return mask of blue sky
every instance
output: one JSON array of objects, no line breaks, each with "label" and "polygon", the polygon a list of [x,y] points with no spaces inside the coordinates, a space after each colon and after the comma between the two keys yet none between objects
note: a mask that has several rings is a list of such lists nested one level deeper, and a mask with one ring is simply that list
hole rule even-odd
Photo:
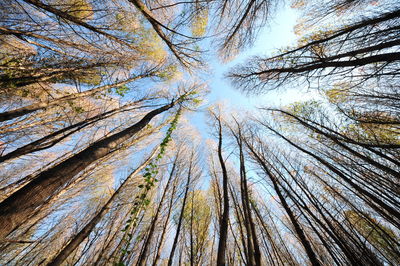
[{"label": "blue sky", "polygon": [[232,61],[227,64],[223,64],[216,59],[211,63],[212,73],[216,73],[212,77],[210,84],[211,92],[208,99],[210,102],[227,101],[236,106],[251,107],[268,102],[274,103],[279,102],[279,95],[271,92],[271,95],[246,97],[237,90],[232,87],[228,80],[224,79],[224,76],[230,68],[244,61],[254,55],[269,55],[279,48],[294,44],[296,37],[293,30],[299,14],[293,8],[280,8],[279,12],[273,16],[269,23],[260,32],[257,40],[251,48],[241,53]]},{"label": "blue sky", "polygon": [[[199,109],[203,111],[209,106],[220,102],[224,104],[226,110],[233,109],[237,110],[250,111],[262,106],[282,106],[290,103],[315,97],[317,93],[315,91],[311,92],[307,92],[306,88],[287,88],[276,91],[272,91],[261,95],[251,96],[247,96],[231,86],[230,82],[223,76],[228,72],[231,67],[243,62],[254,55],[270,55],[278,49],[296,44],[297,37],[294,32],[294,28],[300,15],[299,11],[291,8],[282,6],[274,15],[266,26],[260,32],[258,38],[252,47],[241,53],[232,61],[224,64],[215,57],[209,63],[211,67],[209,85],[210,92],[206,100],[206,104]],[[204,112],[198,112],[190,114],[190,119],[203,135],[207,138],[207,128],[206,123],[207,117]]]}]

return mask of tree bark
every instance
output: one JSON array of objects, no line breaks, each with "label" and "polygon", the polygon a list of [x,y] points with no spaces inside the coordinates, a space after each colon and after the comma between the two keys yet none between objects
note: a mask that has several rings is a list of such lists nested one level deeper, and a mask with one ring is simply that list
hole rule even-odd
[{"label": "tree bark", "polygon": [[223,189],[223,209],[222,216],[220,219],[220,237],[218,246],[217,259],[217,265],[222,266],[226,265],[226,261],[225,256],[226,252],[227,240],[228,229],[229,211],[228,178],[227,171],[224,160],[222,156],[222,128],[221,121],[220,117],[215,117],[218,124],[218,135],[219,139],[218,146],[218,157],[222,171],[223,183],[222,185]]}]

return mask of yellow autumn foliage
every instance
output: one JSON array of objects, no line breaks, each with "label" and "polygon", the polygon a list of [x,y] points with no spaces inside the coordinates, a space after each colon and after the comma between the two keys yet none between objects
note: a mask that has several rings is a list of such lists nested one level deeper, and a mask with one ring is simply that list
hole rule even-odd
[{"label": "yellow autumn foliage", "polygon": [[49,2],[60,10],[78,18],[82,20],[89,20],[93,19],[94,12],[91,3],[87,0],[53,0]]},{"label": "yellow autumn foliage", "polygon": [[209,14],[208,10],[204,9],[201,10],[201,11],[197,13],[192,22],[191,29],[193,36],[197,37],[201,37],[202,36],[206,33],[206,29],[208,24],[208,18]]}]

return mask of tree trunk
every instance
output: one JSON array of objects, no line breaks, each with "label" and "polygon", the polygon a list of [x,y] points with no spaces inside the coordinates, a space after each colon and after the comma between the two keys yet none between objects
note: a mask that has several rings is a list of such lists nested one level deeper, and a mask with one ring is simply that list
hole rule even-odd
[{"label": "tree trunk", "polygon": [[246,229],[248,233],[248,249],[251,260],[248,265],[252,265],[253,263],[258,266],[261,266],[261,255],[259,246],[256,234],[256,231],[252,216],[249,195],[247,181],[245,162],[243,148],[243,142],[241,130],[239,123],[237,123],[238,128],[237,133],[233,132],[235,138],[237,142],[239,149],[240,173],[241,195],[245,220]]},{"label": "tree trunk", "polygon": [[69,182],[73,177],[92,163],[112,152],[121,144],[144,128],[155,116],[172,108],[178,101],[174,101],[148,113],[138,122],[132,126],[120,132],[103,139],[95,142],[87,148],[59,164],[38,174],[32,181],[14,193],[9,197],[0,203],[0,223],[2,226],[0,229],[0,239],[4,238],[12,231],[24,222],[25,219],[61,188]]},{"label": "tree trunk", "polygon": [[220,237],[218,246],[217,259],[217,265],[222,266],[226,265],[225,255],[226,251],[227,241],[228,228],[229,212],[228,177],[226,168],[224,160],[222,156],[222,127],[220,117],[214,117],[217,119],[219,140],[218,147],[218,156],[222,171],[223,181],[223,209],[222,216],[220,220]]}]

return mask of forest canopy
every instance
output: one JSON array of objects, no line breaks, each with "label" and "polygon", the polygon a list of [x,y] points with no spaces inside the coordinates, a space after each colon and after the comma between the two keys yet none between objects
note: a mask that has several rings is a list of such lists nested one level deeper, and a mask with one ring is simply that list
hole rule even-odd
[{"label": "forest canopy", "polygon": [[[325,0],[196,0],[186,1],[164,0],[1,0],[0,8],[0,265],[7,265],[290,265],[400,265],[400,5],[397,1]],[[284,105],[264,103],[259,106],[238,107],[210,99],[215,66],[223,67],[230,65],[223,77],[241,94],[241,99],[305,90],[316,98],[302,97]],[[300,18],[294,28],[296,40],[274,51],[247,56],[249,51],[282,10],[294,9]],[[204,121],[193,118],[201,114]],[[238,55],[246,58],[237,63]]]}]

